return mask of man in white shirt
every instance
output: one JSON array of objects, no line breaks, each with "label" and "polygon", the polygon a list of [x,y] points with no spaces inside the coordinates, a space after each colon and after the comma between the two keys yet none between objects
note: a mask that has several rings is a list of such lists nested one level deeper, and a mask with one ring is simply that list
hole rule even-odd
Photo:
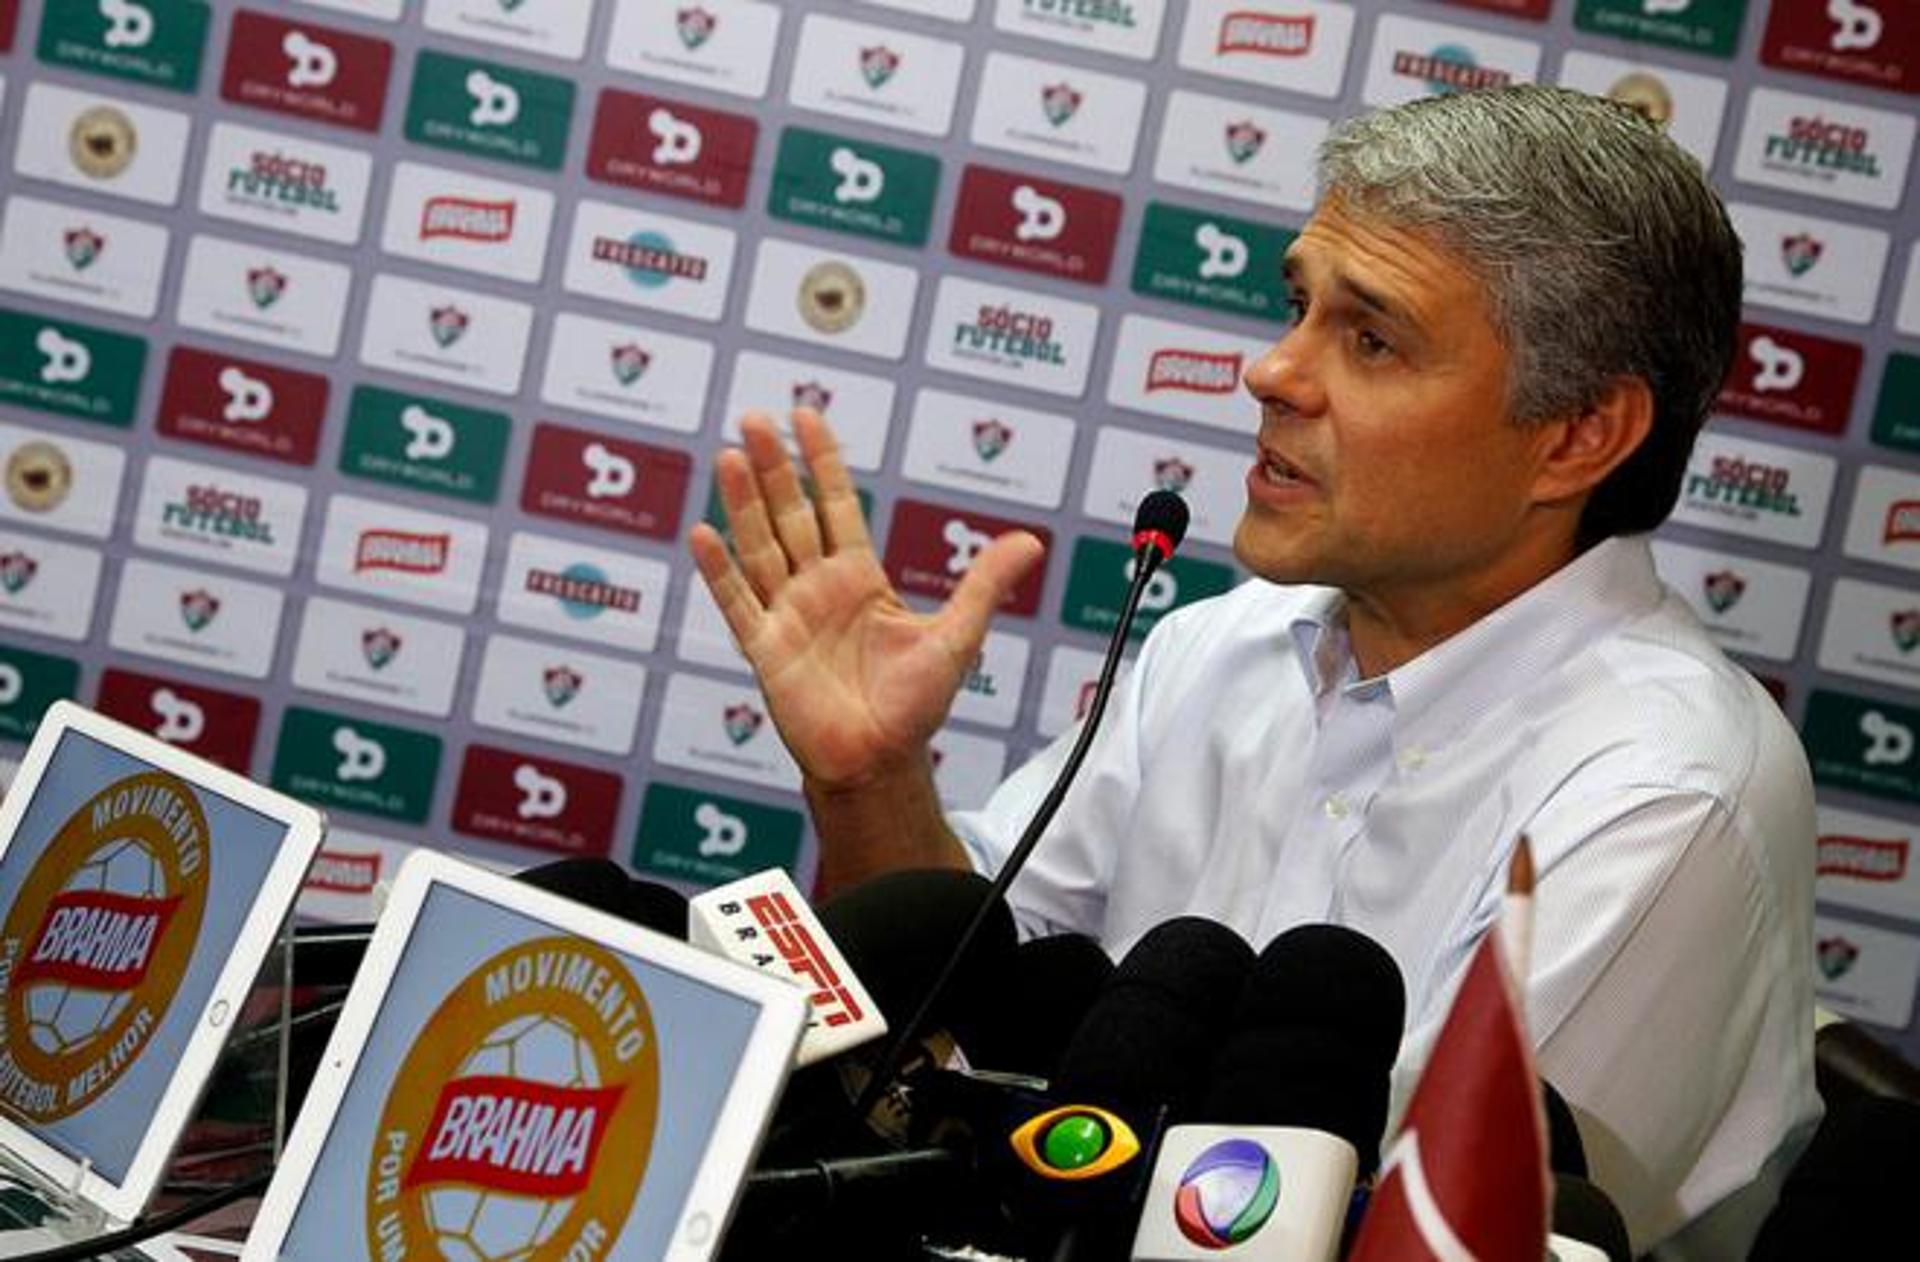
[{"label": "man in white shirt", "polygon": [[[1028,931],[1081,930],[1118,954],[1161,919],[1199,913],[1237,929],[1257,946],[1294,923],[1331,920],[1367,932],[1394,954],[1408,985],[1408,1020],[1395,1089],[1417,1076],[1474,944],[1492,922],[1515,837],[1529,835],[1539,874],[1528,1014],[1543,1071],[1575,1108],[1597,1184],[1619,1203],[1637,1248],[1670,1257],[1742,1257],[1780,1175],[1819,1114],[1811,1074],[1812,807],[1806,764],[1785,718],[1657,580],[1643,535],[1666,517],[1733,348],[1742,287],[1738,240],[1696,162],[1625,107],[1557,89],[1526,87],[1424,100],[1342,124],[1321,150],[1322,202],[1285,259],[1296,324],[1245,376],[1261,416],[1234,552],[1258,580],[1165,618],[1149,637],[1073,790],[1011,896]],[[745,446],[717,463],[737,552],[701,527],[692,550],[802,770],[829,886],[902,866],[998,865],[1066,751],[1059,743],[1010,779],[982,811],[946,819],[935,798],[926,748],[979,649],[993,608],[1040,557],[1038,540],[1013,532],[985,548],[946,607],[918,615],[888,587],[827,427],[804,411],[793,426],[816,486],[810,501],[766,417],[743,422]]]}]

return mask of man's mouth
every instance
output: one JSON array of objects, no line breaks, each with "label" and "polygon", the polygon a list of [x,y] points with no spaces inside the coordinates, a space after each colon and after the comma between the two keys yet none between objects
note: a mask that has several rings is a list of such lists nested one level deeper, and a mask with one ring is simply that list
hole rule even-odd
[{"label": "man's mouth", "polygon": [[1260,457],[1260,466],[1263,476],[1268,482],[1281,485],[1310,483],[1311,481],[1299,467],[1269,449],[1261,448],[1259,453]]}]

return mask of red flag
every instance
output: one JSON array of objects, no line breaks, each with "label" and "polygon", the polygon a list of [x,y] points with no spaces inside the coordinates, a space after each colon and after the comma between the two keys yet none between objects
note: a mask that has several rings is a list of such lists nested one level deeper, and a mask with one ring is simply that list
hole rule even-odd
[{"label": "red flag", "polygon": [[1529,1038],[1495,932],[1488,933],[1476,951],[1397,1135],[1348,1262],[1540,1262],[1546,1251],[1551,1190],[1543,1109]]}]

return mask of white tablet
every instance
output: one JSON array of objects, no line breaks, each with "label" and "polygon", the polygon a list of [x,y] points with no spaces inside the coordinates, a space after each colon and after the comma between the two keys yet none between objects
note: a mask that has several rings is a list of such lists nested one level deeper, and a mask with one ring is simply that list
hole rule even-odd
[{"label": "white tablet", "polygon": [[143,1211],[208,1081],[230,1028],[296,896],[325,826],[318,811],[119,723],[62,700],[48,709],[0,809],[0,1148],[121,1222]]},{"label": "white tablet", "polygon": [[598,1262],[708,1258],[714,1254],[782,1086],[806,1017],[806,996],[797,988],[598,911],[443,855],[422,851],[403,866],[245,1247],[244,1259],[318,1262],[591,1258]]}]

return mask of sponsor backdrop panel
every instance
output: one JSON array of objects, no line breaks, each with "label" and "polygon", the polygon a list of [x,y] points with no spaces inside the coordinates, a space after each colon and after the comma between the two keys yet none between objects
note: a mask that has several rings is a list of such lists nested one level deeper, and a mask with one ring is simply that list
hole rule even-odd
[{"label": "sponsor backdrop panel", "polygon": [[1611,95],[1649,113],[1711,169],[1748,248],[1748,301],[1735,360],[1659,548],[1660,569],[1729,651],[1765,678],[1805,737],[1819,784],[1822,987],[1836,1004],[1920,1050],[1911,1031],[1920,902],[1906,857],[1920,811],[1920,231],[1912,164],[1920,88],[1920,8],[1904,0],[1766,0],[1685,6],[1618,0],[1173,0],[1074,5],[1042,0],[113,0],[7,0],[0,21],[0,761],[15,758],[51,699],[71,695],[325,806],[338,830],[311,888],[314,915],[352,915],[407,847],[447,847],[502,866],[597,853],[692,889],[778,863],[808,881],[818,862],[792,765],[684,552],[692,523],[714,518],[713,459],[747,409],[819,408],[838,425],[881,556],[914,602],[940,599],[993,532],[1026,526],[1050,540],[1046,570],[1014,595],[936,746],[939,792],[965,806],[1074,718],[1120,602],[1130,509],[1155,484],[1185,490],[1196,512],[1187,550],[1147,594],[1143,623],[1245,579],[1228,550],[1256,418],[1237,381],[1287,319],[1278,260],[1313,205],[1312,148],[1334,122],[1374,103],[1538,79]]}]

